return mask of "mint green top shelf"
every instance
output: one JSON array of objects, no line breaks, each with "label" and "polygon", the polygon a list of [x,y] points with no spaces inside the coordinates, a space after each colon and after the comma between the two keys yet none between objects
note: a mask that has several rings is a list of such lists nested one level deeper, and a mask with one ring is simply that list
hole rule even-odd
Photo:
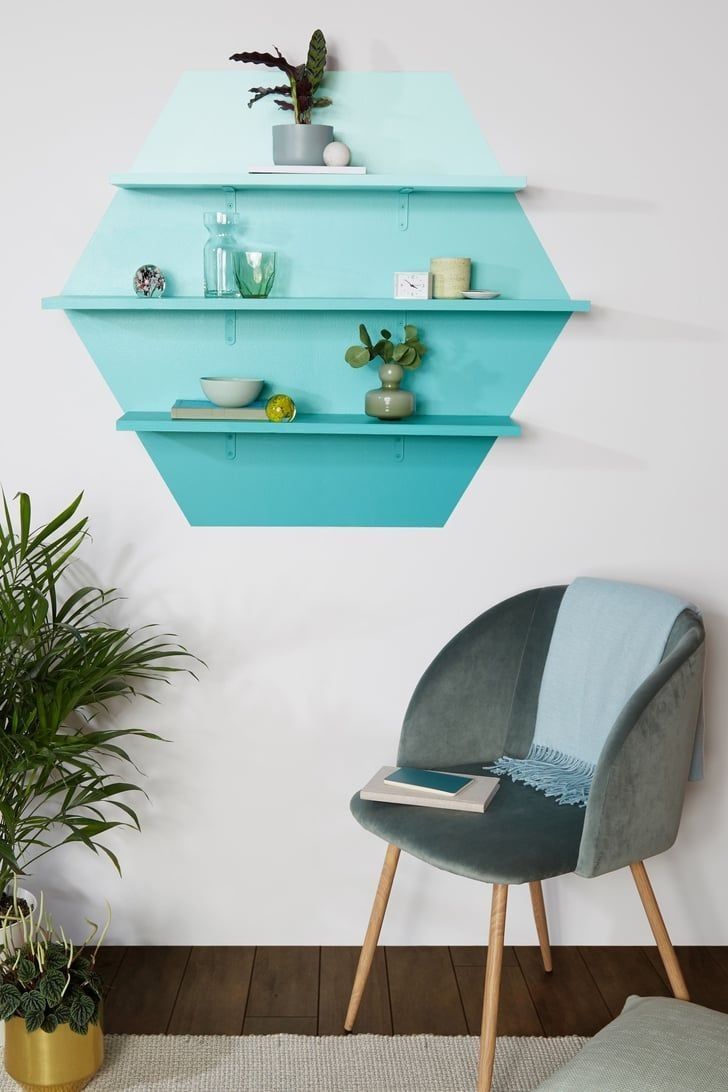
[{"label": "mint green top shelf", "polygon": [[239,190],[358,190],[414,192],[516,192],[525,188],[527,181],[526,176],[498,175],[446,175],[366,174],[362,175],[320,174],[248,174],[149,172],[131,172],[112,175],[110,180],[113,185],[125,189],[204,189],[217,188]]},{"label": "mint green top shelf", "polygon": [[167,412],[126,412],[116,423],[119,431],[190,433],[240,433],[271,434],[289,437],[302,434],[418,436],[457,436],[490,437],[520,435],[520,426],[508,416],[420,415],[397,422],[379,422],[363,415],[319,414],[298,414],[294,422],[283,424],[255,421],[217,420],[173,420]]},{"label": "mint green top shelf", "polygon": [[272,297],[262,299],[188,297],[182,296],[149,299],[131,296],[75,295],[68,294],[45,298],[42,305],[46,309],[59,309],[69,311],[186,311],[353,311],[391,311],[404,312],[425,311],[429,312],[446,311],[481,313],[496,312],[585,312],[590,310],[590,301],[574,299],[530,299],[460,300],[407,300],[369,297],[359,298]]}]

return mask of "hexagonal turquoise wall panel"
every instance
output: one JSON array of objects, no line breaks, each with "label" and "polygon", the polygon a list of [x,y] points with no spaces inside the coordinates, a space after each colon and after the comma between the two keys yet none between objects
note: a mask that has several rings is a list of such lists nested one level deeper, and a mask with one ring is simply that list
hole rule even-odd
[{"label": "hexagonal turquoise wall panel", "polygon": [[[248,166],[270,161],[270,125],[281,120],[272,107],[244,108],[252,72],[191,72],[182,79],[113,201],[60,297],[45,304],[68,309],[75,327],[125,413],[119,428],[136,432],[190,523],[200,525],[443,526],[498,436],[518,432],[509,417],[570,314],[589,305],[570,300],[514,194],[522,181],[504,177],[450,76],[442,74],[337,73],[328,78],[335,104],[326,117],[370,172],[362,179],[308,178],[296,189],[290,179],[250,178]],[[375,367],[353,371],[343,362],[343,350],[356,339],[360,320],[376,331],[386,325],[397,337],[405,320],[415,322],[430,350],[422,368],[405,380],[417,394],[418,415],[406,424],[382,426],[361,416],[365,390],[378,385]],[[202,299],[203,211],[234,207],[243,217],[242,240],[278,250],[279,272],[271,301],[228,304]],[[291,393],[301,414],[291,425],[173,427],[167,415],[176,398],[200,398],[198,378],[206,374],[264,376],[268,390]],[[432,255],[471,255],[476,285],[499,288],[504,299],[493,304],[391,303],[393,272],[427,268]],[[137,301],[130,288],[133,271],[144,262],[159,264],[169,279],[163,301]]]}]

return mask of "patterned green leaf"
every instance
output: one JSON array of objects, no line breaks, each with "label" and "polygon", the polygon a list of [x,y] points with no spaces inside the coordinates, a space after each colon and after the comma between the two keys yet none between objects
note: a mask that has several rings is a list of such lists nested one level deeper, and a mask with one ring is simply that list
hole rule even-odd
[{"label": "patterned green leaf", "polygon": [[68,956],[66,951],[61,945],[56,944],[49,946],[46,956],[46,968],[56,968],[65,967],[68,960]]},{"label": "patterned green leaf", "polygon": [[88,1025],[96,1010],[96,1006],[92,998],[83,992],[77,992],[70,1000],[70,1018],[69,1022],[73,1028],[74,1024],[84,1026]]},{"label": "patterned green leaf", "polygon": [[9,982],[0,986],[0,1020],[9,1020],[17,1011],[21,1001],[21,993],[14,984]]},{"label": "patterned green leaf", "polygon": [[46,1014],[42,1024],[42,1030],[50,1034],[58,1028],[60,1022],[56,1013],[52,1011],[46,1012]]},{"label": "patterned green leaf", "polygon": [[323,80],[327,56],[327,47],[325,37],[322,30],[318,29],[313,32],[309,45],[306,67],[311,86],[311,91],[315,92]]},{"label": "patterned green leaf", "polygon": [[366,327],[364,324],[359,324],[359,335],[362,342],[367,348],[372,349],[372,342],[370,336]]},{"label": "patterned green leaf", "polygon": [[22,957],[19,961],[17,965],[16,971],[19,981],[24,984],[32,981],[38,976],[38,969],[34,961],[26,957]]},{"label": "patterned green leaf", "polygon": [[35,989],[27,992],[22,995],[20,1003],[20,1011],[27,1019],[30,1015],[39,1013],[44,1016],[46,1005],[45,1001],[39,990]]},{"label": "patterned green leaf", "polygon": [[67,980],[66,976],[60,969],[54,968],[50,968],[41,979],[38,986],[39,991],[48,1006],[54,1007],[60,1003]]},{"label": "patterned green leaf", "polygon": [[27,1031],[31,1033],[41,1028],[45,1020],[45,1010],[34,1011],[25,1016],[25,1023]]}]

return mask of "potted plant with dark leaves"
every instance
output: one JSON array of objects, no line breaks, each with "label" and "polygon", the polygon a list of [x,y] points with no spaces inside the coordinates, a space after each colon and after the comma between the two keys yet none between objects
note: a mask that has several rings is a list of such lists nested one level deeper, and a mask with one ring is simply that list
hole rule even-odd
[{"label": "potted plant with dark leaves", "polygon": [[[79,842],[95,853],[103,852],[119,870],[119,859],[106,843],[106,834],[120,827],[140,827],[129,795],[143,791],[122,772],[138,770],[126,746],[131,739],[160,739],[155,734],[100,718],[120,699],[148,698],[147,686],[188,668],[190,654],[152,626],[139,629],[113,625],[109,617],[117,598],[115,592],[79,583],[74,561],[87,536],[87,518],[79,515],[80,496],[48,523],[33,528],[30,497],[21,492],[15,517],[3,497],[0,509],[0,915],[9,927],[14,917],[21,921],[34,907],[32,896],[15,884],[36,862],[62,844]],[[22,938],[19,928],[4,930],[11,948]]]},{"label": "potted plant with dark leaves", "polygon": [[365,397],[365,414],[383,421],[397,421],[412,415],[415,410],[415,397],[412,392],[399,388],[405,372],[419,368],[427,349],[421,341],[416,326],[407,324],[404,328],[404,340],[397,344],[393,344],[391,331],[382,328],[380,340],[373,342],[365,325],[361,323],[359,330],[361,344],[350,346],[345,352],[345,360],[351,367],[360,368],[378,358],[382,361],[378,371],[383,386],[368,392]]},{"label": "potted plant with dark leaves", "polygon": [[74,945],[61,931],[57,937],[51,920],[43,917],[42,899],[37,915],[30,913],[21,919],[24,940],[14,953],[5,945],[0,963],[0,1017],[5,1023],[5,1070],[22,1088],[48,1092],[76,1092],[86,1086],[101,1066],[103,1059],[103,1035],[101,1026],[102,982],[96,970],[97,954],[108,927],[108,921],[94,948],[90,948],[98,934],[98,927],[89,921],[91,932],[81,946]]},{"label": "potted plant with dark leaves", "polygon": [[312,112],[331,105],[331,99],[318,94],[325,72],[327,56],[326,40],[321,30],[317,29],[312,33],[305,64],[292,65],[275,46],[275,53],[248,51],[233,54],[230,59],[234,61],[264,66],[282,72],[288,82],[269,87],[252,87],[248,107],[272,95],[276,96],[275,103],[282,110],[293,114],[293,124],[273,125],[273,162],[278,165],[305,166],[322,166],[324,148],[333,141],[333,126],[311,123]]}]

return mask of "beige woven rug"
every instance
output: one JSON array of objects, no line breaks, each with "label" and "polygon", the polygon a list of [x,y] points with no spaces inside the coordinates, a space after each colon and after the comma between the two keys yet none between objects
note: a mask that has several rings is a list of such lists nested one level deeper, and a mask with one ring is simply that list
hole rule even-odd
[{"label": "beige woven rug", "polygon": [[[368,1035],[321,1037],[280,1035],[276,1036],[107,1036],[105,1067],[88,1087],[93,1092],[287,1092],[473,1092],[476,1078],[477,1039],[473,1037],[415,1036],[388,1037]],[[506,1037],[498,1039],[493,1092],[530,1092],[576,1053],[586,1040],[575,1037],[556,1038]],[[1,1092],[17,1092],[17,1086],[3,1073],[0,1083]]]}]

